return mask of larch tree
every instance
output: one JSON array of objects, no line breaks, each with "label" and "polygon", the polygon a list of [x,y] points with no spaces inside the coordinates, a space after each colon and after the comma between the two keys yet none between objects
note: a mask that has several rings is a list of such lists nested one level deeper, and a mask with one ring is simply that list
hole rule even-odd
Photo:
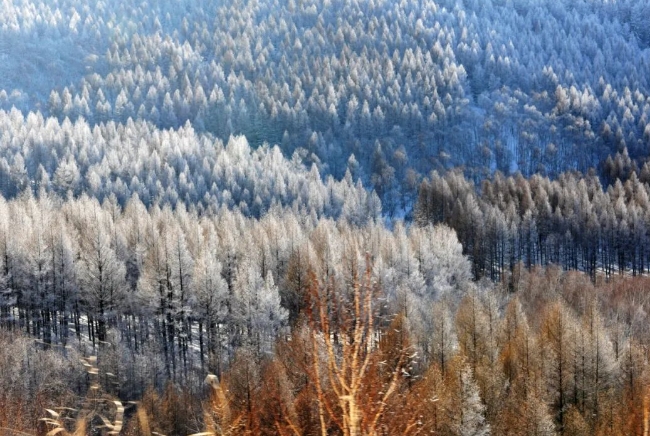
[{"label": "larch tree", "polygon": [[486,418],[485,414],[486,408],[481,398],[479,389],[474,379],[471,367],[462,356],[457,356],[450,364],[449,370],[441,380],[444,385],[437,389],[437,399],[440,404],[440,410],[436,415],[436,425],[442,433],[460,436],[487,436],[491,434],[491,427]]},{"label": "larch tree", "polygon": [[97,339],[101,343],[107,340],[107,329],[115,323],[122,302],[125,296],[126,286],[125,278],[126,274],[124,262],[117,257],[114,246],[111,241],[110,218],[102,214],[98,206],[89,204],[85,216],[81,217],[80,225],[78,229],[79,253],[79,260],[77,264],[77,275],[80,287],[80,297],[86,311],[91,314],[93,319],[89,319],[89,324],[95,324],[90,328],[93,340]]},{"label": "larch tree", "polygon": [[539,340],[539,349],[544,380],[544,384],[547,388],[547,400],[550,405],[558,431],[562,432],[566,423],[565,421],[567,410],[575,401],[575,370],[574,351],[576,344],[576,325],[573,315],[563,302],[557,301],[548,306],[542,319]]},{"label": "larch tree", "polygon": [[428,360],[431,365],[437,365],[443,376],[444,376],[450,361],[453,359],[458,347],[458,340],[456,335],[456,331],[449,303],[443,300],[433,304],[430,309],[432,312],[432,330],[427,348]]},{"label": "larch tree", "polygon": [[[193,312],[198,321],[199,339],[199,344],[202,364],[204,364],[206,355],[208,359],[208,369],[220,376],[222,368],[223,352],[224,325],[228,320],[227,316],[226,303],[229,296],[226,282],[223,278],[221,272],[221,265],[217,259],[216,252],[216,242],[210,239],[204,242],[204,246],[199,253],[194,263],[193,278],[192,284],[193,288],[192,296]],[[204,331],[208,337],[204,339]]]}]

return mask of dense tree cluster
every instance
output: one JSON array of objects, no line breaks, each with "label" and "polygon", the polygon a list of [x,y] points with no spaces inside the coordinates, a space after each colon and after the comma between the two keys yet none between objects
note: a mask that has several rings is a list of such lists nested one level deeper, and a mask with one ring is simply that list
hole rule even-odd
[{"label": "dense tree cluster", "polygon": [[[374,323],[364,317],[364,310],[348,310],[357,320],[352,329],[335,315],[314,317],[318,320],[330,319],[330,323],[306,322],[292,341],[278,343],[275,354],[248,385],[256,394],[249,397],[241,387],[242,373],[237,365],[224,376],[217,388],[222,394],[220,404],[229,406],[230,414],[218,424],[239,434],[416,434],[471,435],[610,435],[641,434],[648,429],[647,376],[647,300],[648,278],[622,278],[594,285],[587,275],[577,272],[562,273],[558,267],[531,271],[519,268],[514,293],[507,286],[480,290],[471,288],[459,293],[460,301],[438,300],[428,310],[446,313],[447,325],[428,338],[432,348],[444,353],[444,359],[413,353],[403,313],[388,324]],[[328,311],[337,299],[326,285],[321,285],[318,309]],[[362,277],[349,299],[358,303],[373,288]],[[330,362],[331,332],[340,334],[335,363]],[[374,345],[370,335],[353,337],[360,325],[380,336]],[[322,365],[313,364],[313,354],[322,354]],[[360,339],[366,348],[360,353],[353,352]],[[375,413],[385,406],[387,411],[377,418]],[[347,368],[345,374],[338,374],[338,368]],[[355,391],[355,379],[361,380]]]},{"label": "dense tree cluster", "polygon": [[480,191],[459,172],[452,172],[442,176],[435,173],[421,185],[415,220],[421,223],[444,222],[456,230],[465,252],[471,256],[477,278],[484,275],[497,279],[521,261],[528,267],[535,264],[557,264],[566,269],[584,270],[594,278],[601,272],[609,277],[613,272],[639,274],[650,272],[650,166],[646,163],[638,176],[634,169],[625,167],[627,152],[608,161],[616,172],[626,172],[626,182],[617,178],[614,184],[604,187],[593,173],[586,175],[565,172],[556,181],[536,174],[527,179],[521,175],[506,177],[498,173],[492,178],[483,181]]},{"label": "dense tree cluster", "polygon": [[[3,326],[26,331],[48,344],[86,342],[98,346],[118,334],[125,347],[137,353],[140,348],[157,350],[165,367],[151,369],[159,372],[160,380],[181,378],[197,368],[219,372],[240,346],[252,347],[257,352],[268,352],[277,335],[297,320],[304,309],[311,275],[342,289],[372,262],[374,279],[380,282],[387,298],[384,304],[394,312],[403,306],[425,339],[424,329],[434,321],[424,309],[432,300],[451,295],[469,282],[472,272],[453,231],[445,227],[406,228],[399,224],[393,231],[372,220],[362,228],[344,219],[334,221],[275,207],[261,219],[247,218],[240,212],[222,208],[213,214],[199,214],[180,205],[176,208],[153,206],[148,210],[136,195],[122,210],[113,195],[102,203],[85,195],[64,202],[42,191],[38,198],[28,193],[12,201],[0,200],[0,289]],[[373,253],[369,260],[364,253]]]},{"label": "dense tree cluster", "polygon": [[200,211],[213,211],[221,207],[236,208],[246,215],[260,216],[276,204],[319,217],[343,217],[356,224],[379,218],[382,204],[376,194],[363,188],[359,180],[354,181],[350,172],[339,182],[328,176],[324,181],[315,165],[308,169],[303,165],[303,152],[297,151],[291,160],[285,159],[278,147],[263,146],[253,150],[244,137],[231,137],[225,145],[218,139],[196,133],[189,123],[176,130],[160,130],[148,122],[140,121],[118,124],[113,122],[92,126],[80,119],[73,123],[66,119],[61,124],[54,118],[43,118],[39,113],[31,113],[25,117],[15,109],[9,112],[0,111],[0,193],[9,199],[26,190],[57,193],[64,198],[84,193],[100,200],[114,196],[122,206],[135,194],[146,204],[168,204],[174,207],[180,203]]},{"label": "dense tree cluster", "polygon": [[[91,126],[108,121],[146,120],[161,128],[179,128],[189,121],[198,132],[210,132],[225,141],[232,135],[244,134],[255,147],[265,141],[279,145],[287,157],[299,148],[305,149],[308,162],[316,163],[322,175],[343,176],[348,158],[353,154],[363,181],[376,189],[389,213],[411,208],[419,174],[463,164],[471,177],[480,178],[496,169],[506,173],[519,169],[525,176],[539,171],[552,176],[571,168],[585,172],[626,146],[634,161],[648,157],[650,98],[647,71],[650,66],[647,7],[635,1],[571,1],[540,0],[535,2],[423,0],[412,2],[318,0],[277,2],[237,1],[206,3],[187,1],[168,6],[155,2],[97,2],[90,6],[74,0],[42,2],[9,2],[0,21],[4,42],[0,54],[17,62],[0,63],[9,81],[0,83],[0,106],[39,111],[58,118],[85,119]],[[25,70],[30,62],[50,70],[49,78],[34,80]]]}]

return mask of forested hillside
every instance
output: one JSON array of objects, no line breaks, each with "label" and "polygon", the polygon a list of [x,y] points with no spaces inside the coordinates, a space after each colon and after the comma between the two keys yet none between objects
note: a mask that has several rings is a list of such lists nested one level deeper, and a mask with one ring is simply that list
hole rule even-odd
[{"label": "forested hillside", "polygon": [[517,171],[554,176],[566,170],[598,168],[611,156],[627,147],[630,157],[641,166],[648,156],[650,100],[647,70],[650,66],[649,5],[634,1],[437,1],[397,2],[315,1],[272,1],[182,2],[172,5],[116,1],[87,4],[74,0],[39,2],[13,0],[3,2],[0,89],[0,106],[42,113],[44,117],[83,119],[92,127],[110,121],[147,120],[159,128],[179,128],[189,121],[197,132],[212,134],[226,142],[231,134],[244,134],[254,147],[264,142],[279,146],[288,158],[299,148],[302,161],[316,164],[321,174],[341,178],[350,165],[354,175],[376,190],[389,214],[412,206],[419,175],[460,165],[475,181],[497,169],[505,173]]},{"label": "forested hillside", "polygon": [[517,436],[647,435],[650,431],[650,279],[650,4],[633,0],[192,0],[160,1],[0,0],[0,434],[39,436],[378,435]]}]

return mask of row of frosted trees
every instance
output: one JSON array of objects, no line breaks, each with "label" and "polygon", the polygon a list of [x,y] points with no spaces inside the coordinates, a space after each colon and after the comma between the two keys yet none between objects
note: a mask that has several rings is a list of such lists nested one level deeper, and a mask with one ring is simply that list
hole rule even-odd
[{"label": "row of frosted trees", "polygon": [[101,203],[84,195],[77,199],[61,200],[42,191],[37,198],[28,192],[14,200],[0,200],[0,286],[3,327],[24,331],[48,345],[79,343],[102,349],[103,344],[113,344],[137,354],[154,353],[163,363],[161,380],[186,376],[199,368],[220,372],[238,347],[247,347],[258,353],[269,352],[276,337],[297,320],[304,308],[310,273],[341,288],[372,261],[374,278],[382,283],[388,297],[386,306],[408,308],[414,325],[426,326],[432,320],[423,303],[453,292],[470,279],[470,267],[453,232],[447,228],[413,228],[408,231],[400,224],[393,231],[372,220],[362,228],[347,220],[316,219],[313,215],[300,214],[288,209],[275,208],[261,219],[248,218],[239,212],[222,208],[213,214],[200,215],[181,206],[176,208],[153,206],[148,209],[136,196],[122,209],[113,196]]},{"label": "row of frosted trees", "polygon": [[28,188],[35,193],[42,189],[65,197],[84,193],[101,201],[113,194],[122,206],[135,193],[147,205],[184,203],[186,207],[212,211],[222,205],[238,209],[246,215],[260,216],[276,204],[315,216],[342,217],[360,224],[381,214],[381,203],[376,194],[368,192],[349,171],[340,181],[330,176],[323,178],[315,165],[305,167],[305,155],[298,152],[290,159],[285,158],[277,146],[252,148],[244,137],[232,137],[226,142],[198,133],[188,124],[176,130],[160,130],[150,123],[142,121],[120,124],[112,122],[93,126],[83,120],[58,122],[55,118],[45,118],[39,113],[32,112],[25,116],[14,108],[8,112],[0,111],[0,130],[4,131],[0,139],[0,194],[10,199]]},{"label": "row of frosted trees", "polygon": [[455,171],[442,176],[435,173],[422,184],[416,212],[417,222],[444,222],[456,230],[465,252],[472,258],[475,275],[498,279],[521,261],[525,266],[556,264],[566,269],[580,269],[595,278],[600,272],[608,276],[614,273],[643,274],[650,270],[650,253],[647,249],[650,237],[650,182],[646,165],[640,179],[633,170],[625,182],[619,180],[605,188],[596,176],[565,173],[555,180],[537,175],[527,179],[522,176],[505,177],[500,174],[483,182],[478,193],[474,184]]}]

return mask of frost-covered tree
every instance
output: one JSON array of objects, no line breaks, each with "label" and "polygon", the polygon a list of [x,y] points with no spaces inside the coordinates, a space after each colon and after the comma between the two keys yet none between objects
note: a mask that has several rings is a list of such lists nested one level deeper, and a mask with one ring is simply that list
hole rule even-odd
[{"label": "frost-covered tree", "polygon": [[491,434],[490,426],[485,417],[485,407],[481,400],[478,387],[473,377],[471,367],[466,364],[460,370],[458,383],[457,402],[457,406],[455,421],[453,428],[454,433],[460,436],[487,436]]},{"label": "frost-covered tree", "polygon": [[80,297],[86,311],[90,313],[94,319],[88,322],[97,322],[93,328],[96,334],[96,338],[100,343],[106,341],[108,328],[113,324],[126,295],[125,268],[123,260],[119,259],[116,253],[115,241],[111,237],[113,224],[110,218],[98,211],[99,207],[91,201],[85,204],[87,208],[79,223],[77,238],[79,242],[79,261],[77,265],[77,274],[79,278]]}]

